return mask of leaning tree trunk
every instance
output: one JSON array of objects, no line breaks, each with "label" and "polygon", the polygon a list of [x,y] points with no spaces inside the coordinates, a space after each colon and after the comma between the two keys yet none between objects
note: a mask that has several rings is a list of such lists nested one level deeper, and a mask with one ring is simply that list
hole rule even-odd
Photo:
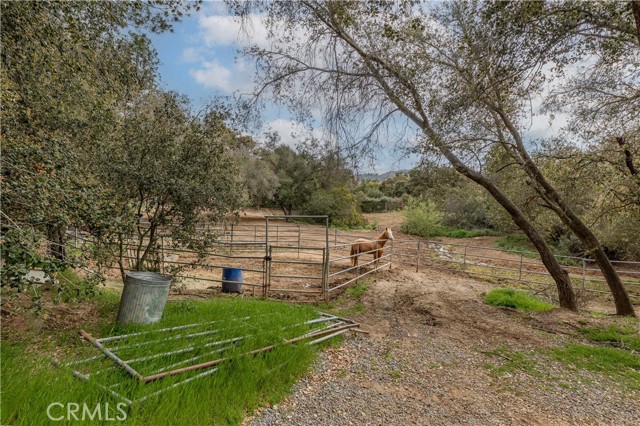
[{"label": "leaning tree trunk", "polygon": [[553,254],[550,248],[542,236],[519,208],[509,199],[503,194],[495,184],[485,177],[471,169],[464,164],[450,151],[445,147],[441,145],[440,150],[450,162],[457,171],[486,189],[491,195],[509,214],[514,222],[525,234],[536,248],[546,269],[555,281],[558,293],[559,301],[561,307],[575,311],[577,310],[577,302],[569,275],[565,269],[564,270]]},{"label": "leaning tree trunk", "polygon": [[587,253],[591,255],[594,259],[605,279],[613,297],[617,315],[635,316],[634,308],[621,280],[618,274],[599,241],[593,233],[572,210],[563,204],[549,203],[551,207],[564,224],[568,226],[574,234],[582,243]]},{"label": "leaning tree trunk", "polygon": [[494,107],[495,111],[500,117],[515,142],[516,152],[506,151],[511,155],[521,157],[515,159],[523,162],[522,168],[533,181],[539,185],[538,192],[560,219],[574,234],[580,240],[588,254],[592,255],[606,281],[614,300],[617,315],[635,316],[635,312],[630,299],[619,276],[594,233],[591,230],[565,202],[553,186],[547,180],[527,152],[520,134],[518,130],[501,108]]},{"label": "leaning tree trunk", "polygon": [[58,224],[56,225],[47,225],[47,230],[48,250],[50,255],[60,261],[64,261],[67,257],[66,250],[66,226]]}]

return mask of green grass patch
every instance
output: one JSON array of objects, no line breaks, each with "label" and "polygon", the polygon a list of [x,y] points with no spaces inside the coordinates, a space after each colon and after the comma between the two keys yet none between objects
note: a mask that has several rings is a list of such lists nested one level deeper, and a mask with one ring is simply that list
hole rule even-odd
[{"label": "green grass patch", "polygon": [[482,236],[494,236],[498,235],[495,231],[487,229],[462,229],[446,228],[441,229],[441,235],[436,235],[452,238],[472,238]]},{"label": "green grass patch", "polygon": [[508,373],[512,374],[518,371],[522,371],[533,376],[539,376],[542,374],[536,369],[536,364],[527,354],[510,350],[507,348],[497,348],[497,349],[481,352],[488,355],[502,359],[503,362],[496,364],[486,364],[485,366],[489,371],[490,374],[497,377],[501,377]]},{"label": "green grass patch", "polygon": [[579,330],[586,338],[592,341],[608,343],[618,347],[627,348],[636,351],[640,351],[640,337],[638,334],[638,330],[631,327],[620,327],[616,325],[611,325],[605,329],[584,327]]},{"label": "green grass patch", "polygon": [[574,344],[570,344],[565,347],[551,349],[550,354],[557,360],[575,367],[605,374],[615,381],[620,383],[633,390],[640,390],[640,356],[625,350],[605,347],[596,347],[588,345]]},{"label": "green grass patch", "polygon": [[[238,424],[249,413],[259,406],[278,402],[313,362],[317,348],[303,343],[278,347],[272,351],[252,356],[241,356],[250,350],[267,346],[321,327],[323,324],[305,325],[301,323],[318,316],[313,308],[276,302],[241,298],[224,298],[207,301],[181,301],[168,303],[162,322],[152,325],[113,326],[112,322],[117,308],[117,298],[113,296],[100,296],[97,308],[105,320],[80,325],[96,336],[152,331],[160,328],[203,322],[216,322],[169,333],[154,332],[120,341],[107,342],[109,347],[121,347],[116,354],[128,360],[244,336],[240,341],[220,344],[183,353],[131,363],[141,374],[148,375],[163,367],[197,356],[201,358],[172,367],[177,368],[222,357],[232,358],[220,364],[217,372],[151,397],[143,404],[126,409],[128,425],[183,425]],[[137,399],[199,374],[205,370],[181,374],[144,385],[140,384],[110,362],[101,359],[77,365],[76,369],[92,377],[89,383],[73,378],[68,371],[51,365],[52,345],[63,349],[59,356],[62,361],[70,361],[96,355],[98,351],[86,343],[79,342],[76,329],[55,332],[47,344],[37,344],[32,341],[4,341],[1,348],[2,364],[2,424],[31,425],[52,424],[47,415],[47,407],[54,402],[67,403],[86,404],[92,410],[99,404],[109,404],[112,416],[117,415],[116,404],[120,401],[97,387],[96,383],[111,386],[128,399]],[[82,424],[114,424],[108,421],[101,422],[96,419]],[[57,405],[52,411],[57,418],[64,410]],[[216,354],[210,352],[225,347],[224,351]]]},{"label": "green grass patch", "polygon": [[531,258],[540,258],[534,247],[527,237],[523,234],[517,234],[510,234],[497,239],[494,244],[498,248],[520,252],[523,256]]},{"label": "green grass patch", "polygon": [[354,298],[359,299],[368,291],[368,282],[365,282],[367,281],[356,284],[355,286],[349,287],[346,291],[350,296]]},{"label": "green grass patch", "polygon": [[514,308],[520,311],[534,311],[541,312],[550,310],[554,308],[554,306],[540,300],[524,291],[507,288],[491,290],[484,296],[484,302],[490,305]]}]

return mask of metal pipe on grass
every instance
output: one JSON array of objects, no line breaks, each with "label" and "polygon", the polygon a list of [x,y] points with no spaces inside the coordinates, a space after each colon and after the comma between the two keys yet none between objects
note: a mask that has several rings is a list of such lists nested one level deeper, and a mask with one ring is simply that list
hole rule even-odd
[{"label": "metal pipe on grass", "polygon": [[[301,336],[287,340],[280,344],[271,345],[258,349],[256,349],[241,355],[253,355],[264,352],[270,351],[279,346],[296,343],[305,339],[314,337],[318,337],[344,329],[354,328],[359,326],[359,324],[347,324],[337,328],[335,328]],[[144,377],[142,380],[147,383],[167,377],[190,371],[212,367],[230,359],[231,358],[221,358],[219,359],[182,368]]]},{"label": "metal pipe on grass", "polygon": [[116,397],[121,399],[131,406],[132,401],[120,394],[111,389],[108,388],[98,383],[90,381],[90,377],[76,370],[69,368],[64,365],[60,363],[60,361],[54,359],[52,362],[56,366],[65,368],[71,372],[73,376],[83,381],[91,383],[97,387]]},{"label": "metal pipe on grass", "polygon": [[117,364],[122,367],[131,375],[137,379],[141,381],[145,378],[134,369],[121,359],[114,354],[107,348],[99,342],[88,333],[81,329],[79,332],[81,336],[92,344],[102,352],[106,356],[112,360]]},{"label": "metal pipe on grass", "polygon": [[190,382],[196,379],[210,375],[215,373],[219,368],[214,368],[216,369],[209,370],[192,377],[179,382],[173,384],[163,389],[159,390],[137,400],[132,401],[136,403],[141,403],[150,398],[158,395],[166,391]]}]

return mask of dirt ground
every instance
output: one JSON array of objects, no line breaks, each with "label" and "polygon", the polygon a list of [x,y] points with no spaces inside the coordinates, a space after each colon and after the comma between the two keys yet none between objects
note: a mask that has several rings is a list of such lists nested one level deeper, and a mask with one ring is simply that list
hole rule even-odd
[{"label": "dirt ground", "polygon": [[[580,370],[574,371],[561,364],[539,355],[540,351],[563,344],[580,326],[597,324],[608,319],[598,319],[586,313],[576,314],[558,309],[545,313],[527,314],[485,305],[481,300],[482,294],[493,287],[488,284],[452,273],[433,270],[417,273],[399,269],[379,274],[360,301],[365,311],[352,315],[371,335],[350,337],[339,347],[325,351],[316,365],[316,369],[297,386],[293,395],[280,405],[264,409],[244,423],[254,425],[313,425],[504,424],[560,425],[569,424],[640,424],[640,394],[624,390],[605,376]],[[502,374],[492,374],[492,369],[509,362],[509,353],[499,350],[522,351],[531,357],[532,367],[526,371],[517,368]]]}]

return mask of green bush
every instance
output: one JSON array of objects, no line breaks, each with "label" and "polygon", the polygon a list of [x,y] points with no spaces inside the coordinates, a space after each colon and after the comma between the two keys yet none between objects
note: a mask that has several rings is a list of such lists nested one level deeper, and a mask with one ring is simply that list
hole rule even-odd
[{"label": "green bush", "polygon": [[488,201],[486,195],[482,192],[465,185],[461,187],[453,187],[449,189],[443,201],[444,216],[443,221],[444,225],[452,228],[475,229],[487,228],[491,225],[488,214]]},{"label": "green bush", "polygon": [[387,203],[386,198],[374,199],[368,197],[363,199],[360,203],[361,210],[365,213],[371,213],[384,212],[386,208]]},{"label": "green bush", "polygon": [[508,307],[516,309],[520,311],[536,311],[540,312],[547,311],[554,308],[554,306],[538,299],[528,293],[508,288],[504,288],[502,289],[496,289],[489,292],[485,295],[484,302],[490,305]]},{"label": "green bush", "polygon": [[360,205],[362,212],[367,213],[375,213],[400,210],[404,207],[405,203],[401,198],[390,198],[386,196],[380,198],[374,198],[366,197],[360,201]]},{"label": "green bush", "polygon": [[500,238],[495,241],[495,246],[507,250],[520,251],[530,253],[533,257],[537,257],[537,254],[533,245],[525,235],[521,233],[515,234],[510,234]]},{"label": "green bush", "polygon": [[319,190],[312,194],[310,198],[302,208],[302,213],[310,215],[328,215],[331,224],[338,227],[360,227],[366,225],[367,221],[359,210],[356,197],[345,187],[328,190]]},{"label": "green bush", "polygon": [[438,208],[434,202],[430,200],[421,201],[414,198],[410,198],[406,206],[403,210],[404,220],[401,226],[401,232],[408,234],[417,235],[426,238],[441,235],[444,229],[442,224],[443,214]]},{"label": "green bush", "polygon": [[402,198],[389,198],[386,205],[386,211],[396,211],[400,210],[404,208],[406,204],[405,200]]},{"label": "green bush", "polygon": [[442,235],[452,238],[472,238],[480,236],[487,236],[496,235],[496,232],[491,230],[485,229],[474,229],[470,230],[464,229],[445,229]]}]

